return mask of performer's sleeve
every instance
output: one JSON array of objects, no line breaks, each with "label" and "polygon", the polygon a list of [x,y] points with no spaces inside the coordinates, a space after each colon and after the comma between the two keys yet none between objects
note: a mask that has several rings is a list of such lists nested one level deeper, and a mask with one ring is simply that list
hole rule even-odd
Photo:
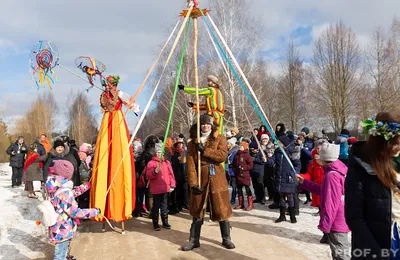
[{"label": "performer's sleeve", "polygon": [[[125,103],[123,104],[128,104],[132,101],[131,100],[132,97],[126,93],[125,93],[121,91],[119,91],[118,94],[119,98]],[[132,111],[136,113],[138,113],[140,110],[140,108],[138,104],[134,103],[132,105]]]},{"label": "performer's sleeve", "polygon": [[[199,88],[198,92],[200,96],[208,96],[212,95],[212,91],[211,88]],[[188,94],[195,95],[196,93],[196,88],[188,86],[185,86],[184,91],[184,92]]]},{"label": "performer's sleeve", "polygon": [[186,163],[187,173],[188,183],[189,187],[198,186],[197,174],[196,165],[194,160],[194,154],[196,151],[196,149],[194,149],[194,144],[192,140],[188,145],[188,154]]},{"label": "performer's sleeve", "polygon": [[[200,111],[206,111],[207,109],[207,105],[205,104],[199,104]],[[193,110],[196,111],[197,111],[197,106],[195,103],[193,106]]]}]

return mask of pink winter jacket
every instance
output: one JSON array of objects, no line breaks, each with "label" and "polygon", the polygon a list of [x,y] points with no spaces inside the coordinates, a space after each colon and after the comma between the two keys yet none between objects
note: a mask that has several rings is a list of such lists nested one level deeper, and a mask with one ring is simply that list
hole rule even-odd
[{"label": "pink winter jacket", "polygon": [[171,165],[169,161],[163,158],[160,169],[160,171],[157,175],[155,172],[156,169],[160,160],[157,156],[154,156],[152,160],[147,164],[146,171],[146,175],[150,182],[150,191],[152,195],[161,194],[170,192],[170,187],[176,188],[176,183]]},{"label": "pink winter jacket", "polygon": [[333,231],[346,233],[350,232],[349,228],[346,223],[344,213],[344,189],[345,177],[347,173],[347,166],[343,164],[340,160],[338,160],[325,166],[324,169],[325,175],[321,185],[305,179],[302,185],[304,189],[305,189],[320,196],[321,200],[320,209],[320,222],[318,228],[322,231],[326,233]]}]

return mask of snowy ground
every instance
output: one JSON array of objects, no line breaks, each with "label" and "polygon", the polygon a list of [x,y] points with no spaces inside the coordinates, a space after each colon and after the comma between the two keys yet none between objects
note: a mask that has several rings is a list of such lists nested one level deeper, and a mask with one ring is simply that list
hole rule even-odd
[{"label": "snowy ground", "polygon": [[[22,188],[11,189],[11,168],[6,164],[0,164],[0,259],[52,259],[53,247],[47,243],[47,238],[44,228],[36,226],[37,214],[36,205],[41,201],[28,198]],[[234,212],[234,217],[231,219],[233,228],[232,235],[233,239],[239,240],[243,238],[237,236],[240,232],[246,239],[250,239],[255,235],[257,240],[262,239],[262,235],[266,234],[265,238],[273,238],[304,256],[307,259],[330,259],[330,250],[328,245],[322,245],[318,242],[323,234],[317,229],[319,218],[316,214],[317,210],[301,203],[300,216],[297,217],[299,223],[293,224],[286,222],[277,224],[273,221],[278,218],[279,213],[275,210],[271,210],[266,207],[256,203],[256,208],[250,212],[239,210]],[[184,232],[187,228],[186,223],[184,228],[178,227]],[[276,259],[273,257],[268,257],[268,259]]]},{"label": "snowy ground", "polygon": [[28,198],[23,187],[15,188],[11,188],[11,168],[6,164],[0,164],[0,251],[0,259],[8,260],[43,259],[52,259],[52,252],[54,249],[47,242],[44,228],[42,226],[38,227],[35,223],[37,219],[36,206],[41,201]]}]

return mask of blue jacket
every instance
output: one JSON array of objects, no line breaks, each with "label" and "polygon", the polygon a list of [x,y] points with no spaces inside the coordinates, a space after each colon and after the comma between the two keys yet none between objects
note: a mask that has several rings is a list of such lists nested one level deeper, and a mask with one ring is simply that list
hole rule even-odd
[{"label": "blue jacket", "polygon": [[[251,176],[255,178],[262,176],[264,176],[265,163],[262,158],[263,157],[261,151],[259,150],[254,159],[253,170],[252,168]],[[264,153],[266,157],[267,155],[266,151],[265,150]]]},{"label": "blue jacket", "polygon": [[228,154],[226,162],[226,170],[232,178],[233,176],[234,178],[235,174],[232,168],[232,164],[234,160],[234,158],[236,154],[240,147],[236,146],[235,147],[228,151]]},{"label": "blue jacket", "polygon": [[[291,168],[289,163],[282,153],[279,148],[275,152],[273,156],[269,158],[266,164],[268,166],[273,166],[275,163],[275,179],[274,183],[276,192],[281,193],[295,193],[297,185],[296,175],[300,170],[301,163],[299,159],[295,159],[291,161],[296,171],[295,173]],[[285,150],[289,157],[292,152],[293,147],[289,146]]]}]

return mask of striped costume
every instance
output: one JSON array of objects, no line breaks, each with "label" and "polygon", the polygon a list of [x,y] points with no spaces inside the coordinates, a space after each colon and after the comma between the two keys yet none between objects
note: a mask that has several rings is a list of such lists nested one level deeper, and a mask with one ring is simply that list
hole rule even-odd
[{"label": "striped costume", "polygon": [[[220,133],[222,135],[223,131],[224,107],[223,96],[221,92],[218,88],[209,87],[205,87],[198,90],[200,96],[206,96],[206,104],[200,104],[200,111],[207,111],[207,114],[213,117],[215,123],[219,125]],[[193,87],[186,87],[185,85],[184,92],[188,94],[195,95],[197,90]],[[197,107],[194,103],[193,109],[197,112]]]}]

